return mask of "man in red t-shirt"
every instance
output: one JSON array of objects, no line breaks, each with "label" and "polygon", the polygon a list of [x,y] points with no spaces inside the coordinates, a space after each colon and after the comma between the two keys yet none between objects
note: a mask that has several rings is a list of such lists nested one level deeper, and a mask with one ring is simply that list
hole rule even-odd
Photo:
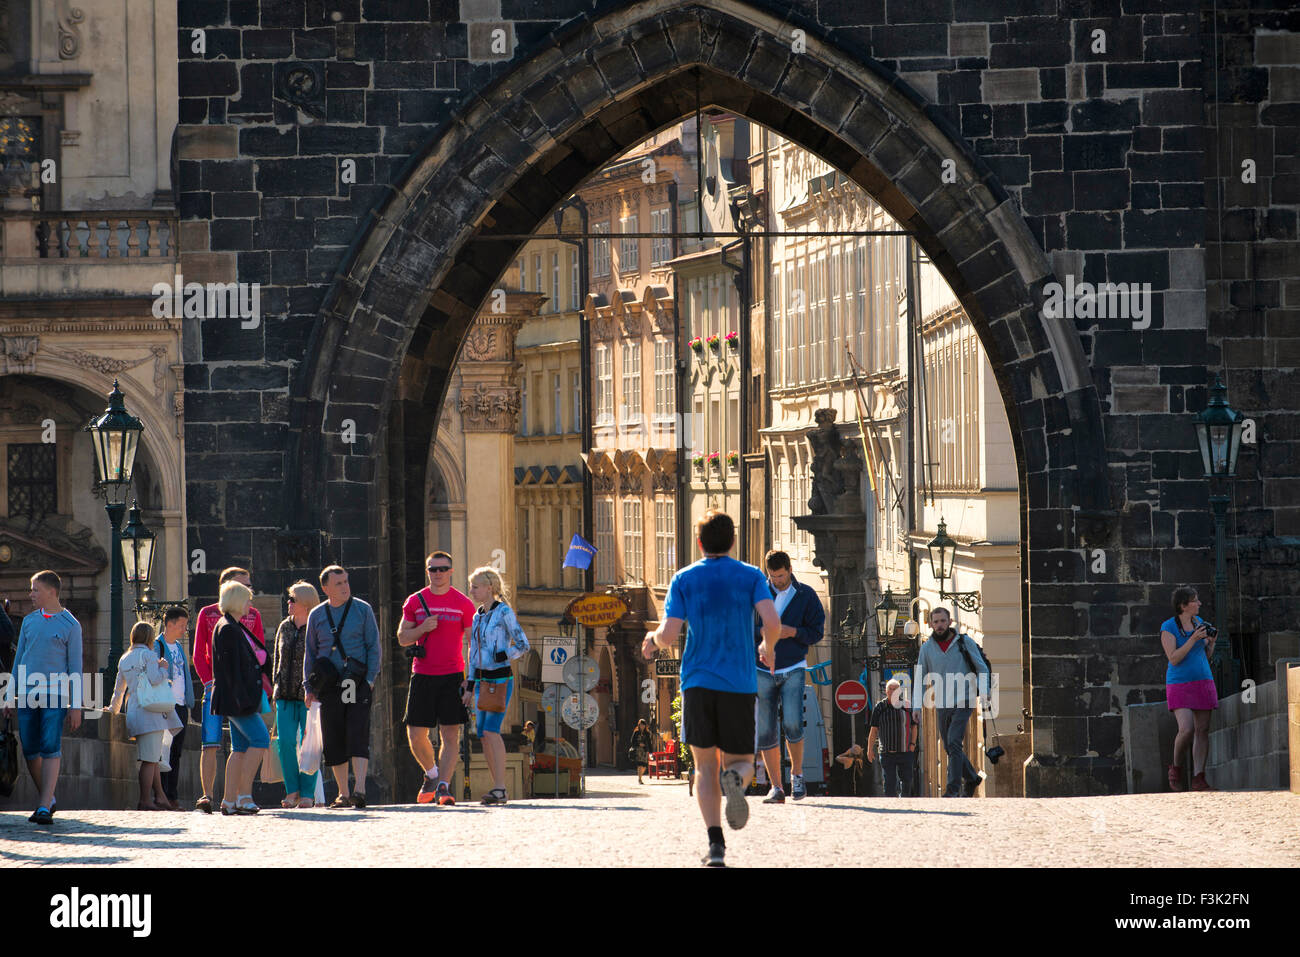
[{"label": "man in red t-shirt", "polygon": [[[193,666],[204,686],[200,724],[202,747],[200,762],[200,774],[203,793],[196,803],[196,809],[212,814],[212,793],[215,785],[217,758],[222,739],[223,717],[211,714],[210,705],[213,683],[212,646],[213,631],[223,615],[216,602],[201,609],[198,615],[192,657]],[[241,622],[255,635],[259,642],[265,644],[263,625],[259,612],[251,604]],[[238,581],[251,588],[251,577],[248,570],[238,567],[230,567],[223,570],[219,577],[219,587],[229,581]]]},{"label": "man in red t-shirt", "polygon": [[[444,806],[455,804],[448,785],[455,772],[458,758],[460,726],[469,720],[462,698],[466,690],[464,647],[469,638],[475,609],[468,597],[452,586],[452,558],[446,551],[435,551],[425,560],[429,585],[406,599],[397,635],[400,646],[413,649],[412,673],[404,717],[411,751],[426,773],[416,801]],[[434,725],[438,725],[441,743],[436,764],[429,732]]]}]

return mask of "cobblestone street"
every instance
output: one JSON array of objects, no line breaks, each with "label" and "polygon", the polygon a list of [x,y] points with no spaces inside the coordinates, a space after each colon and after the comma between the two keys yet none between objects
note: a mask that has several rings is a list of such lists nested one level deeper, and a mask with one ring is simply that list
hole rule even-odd
[{"label": "cobblestone street", "polygon": [[[66,810],[47,831],[27,823],[26,812],[0,812],[0,861],[4,866],[89,865],[172,867],[237,866],[557,866],[695,866],[704,851],[704,830],[684,782],[637,782],[632,775],[592,774],[586,799],[517,800],[502,808],[396,805],[350,811],[266,809],[253,818],[224,818],[217,814]],[[768,807],[752,796],[748,827],[728,834],[728,863],[738,867],[875,866],[885,857],[913,866],[1266,867],[1300,866],[1300,795],[1276,791],[1041,799],[911,800],[820,797]]]}]

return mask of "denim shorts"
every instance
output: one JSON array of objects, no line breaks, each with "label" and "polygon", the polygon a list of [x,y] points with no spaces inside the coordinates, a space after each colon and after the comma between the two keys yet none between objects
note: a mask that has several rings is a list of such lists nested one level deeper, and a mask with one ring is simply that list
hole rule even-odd
[{"label": "denim shorts", "polygon": [[[485,733],[500,733],[506,711],[498,712],[485,712],[481,710],[476,710],[476,734],[480,737]],[[506,682],[506,703],[507,707],[512,696],[513,686],[513,678],[508,678]],[[482,680],[476,682],[475,701],[477,705],[478,687]]]},{"label": "denim shorts", "polygon": [[29,708],[17,707],[17,722],[24,758],[61,758],[61,741],[63,725],[67,710],[63,708]]},{"label": "denim shorts", "polygon": [[757,672],[756,729],[756,749],[762,751],[778,746],[777,710],[779,702],[781,714],[780,726],[788,743],[800,743],[804,738],[803,715],[803,704],[806,668],[796,668],[784,674],[773,675],[761,667]]},{"label": "denim shorts", "polygon": [[217,715],[213,715],[210,710],[210,704],[213,688],[213,682],[205,683],[201,711],[201,743],[203,748],[217,747],[221,745],[224,717]]},{"label": "denim shorts", "polygon": [[268,748],[270,743],[270,737],[265,723],[260,714],[256,713],[244,716],[230,716],[228,719],[230,727],[232,753],[242,753],[251,748]]}]

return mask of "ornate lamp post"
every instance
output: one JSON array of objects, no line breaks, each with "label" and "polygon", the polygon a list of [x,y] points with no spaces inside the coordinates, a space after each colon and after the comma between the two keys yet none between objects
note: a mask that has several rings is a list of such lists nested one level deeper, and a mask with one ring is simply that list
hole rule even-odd
[{"label": "ornate lamp post", "polygon": [[94,447],[98,487],[103,489],[111,531],[110,608],[110,649],[104,672],[105,679],[110,685],[115,682],[117,666],[123,647],[122,592],[123,560],[120,528],[132,476],[139,438],[144,429],[142,423],[125,410],[124,397],[115,380],[107,409],[84,428],[91,434]]},{"label": "ornate lamp post", "polygon": [[941,598],[950,600],[961,609],[970,612],[978,612],[980,608],[980,595],[979,591],[965,592],[949,592],[944,589],[944,581],[953,574],[952,562],[957,543],[947,535],[946,522],[941,517],[936,537],[928,543],[929,558],[933,575],[938,583]]},{"label": "ornate lamp post", "polygon": [[121,548],[126,582],[134,586],[136,594],[135,610],[138,616],[151,618],[160,621],[167,609],[179,606],[189,612],[189,602],[185,600],[156,600],[150,583],[152,567],[156,551],[156,536],[142,521],[138,504],[133,501],[126,526],[121,535]]},{"label": "ornate lamp post", "polygon": [[895,630],[898,614],[892,594],[892,588],[888,587],[875,611],[878,630],[878,640],[882,642],[893,636]]},{"label": "ornate lamp post", "polygon": [[[1222,623],[1226,623],[1226,564],[1224,543],[1226,532],[1226,516],[1231,497],[1221,492],[1235,475],[1244,419],[1243,414],[1229,406],[1221,378],[1217,373],[1207,407],[1195,417],[1195,427],[1204,470],[1212,491],[1209,500],[1214,516],[1215,538],[1215,567],[1214,580],[1215,614]],[[1240,654],[1237,636],[1229,633],[1231,652],[1231,675],[1223,674],[1227,667],[1222,642],[1216,642],[1212,663],[1220,698],[1236,689],[1241,671]]]}]

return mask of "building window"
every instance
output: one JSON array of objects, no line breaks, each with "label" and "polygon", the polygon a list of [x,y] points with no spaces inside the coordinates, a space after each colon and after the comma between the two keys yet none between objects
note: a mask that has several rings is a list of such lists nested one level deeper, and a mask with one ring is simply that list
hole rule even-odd
[{"label": "building window", "polygon": [[560,372],[555,372],[551,375],[554,407],[553,408],[552,434],[558,435],[562,433],[564,424],[563,409],[563,397],[562,378]]},{"label": "building window", "polygon": [[[595,238],[592,242],[593,276],[598,277],[606,277],[610,275],[610,240],[606,238]],[[597,234],[608,234],[610,230],[610,222],[605,222],[593,224],[590,232]]]},{"label": "building window", "polygon": [[578,309],[580,296],[580,281],[579,254],[578,249],[575,247],[570,249],[570,284],[569,309]]},{"label": "building window", "polygon": [[785,384],[781,358],[784,354],[785,348],[783,314],[784,301],[782,297],[781,270],[779,265],[773,266],[768,295],[772,303],[772,324],[769,334],[768,346],[770,355],[774,357],[771,363],[771,373],[775,386],[779,387]]},{"label": "building window", "polygon": [[535,285],[532,291],[539,293],[544,293],[542,258],[541,254],[534,254],[533,259]]},{"label": "building window", "polygon": [[833,250],[829,261],[830,267],[828,275],[829,319],[828,377],[838,378],[843,364],[844,336],[842,325],[842,310],[841,306],[842,294],[841,251],[838,245]]},{"label": "building window", "polygon": [[669,418],[675,414],[676,408],[675,386],[676,382],[675,357],[675,347],[671,340],[655,340],[655,398],[654,413],[657,418]]},{"label": "building window", "polygon": [[534,403],[533,414],[533,435],[542,435],[546,432],[544,418],[545,403],[544,380],[542,373],[533,376],[533,399]]},{"label": "building window", "polygon": [[598,584],[613,584],[614,557],[613,504],[612,499],[597,499],[594,505],[596,560],[595,579]]},{"label": "building window", "polygon": [[8,514],[10,518],[21,517],[36,520],[57,512],[57,482],[56,445],[52,443],[33,443],[29,444],[15,444],[7,446]]},{"label": "building window", "polygon": [[641,369],[641,345],[639,341],[622,343],[622,401],[625,412],[624,421],[629,425],[639,425],[642,420]]},{"label": "building window", "polygon": [[519,427],[519,436],[529,436],[529,400],[528,377],[529,376],[525,375],[521,377],[521,385]]},{"label": "building window", "polygon": [[827,344],[826,339],[826,302],[825,255],[820,253],[810,262],[812,297],[812,306],[808,373],[810,381],[816,382],[824,379],[824,356]]},{"label": "building window", "polygon": [[655,584],[662,586],[669,582],[676,569],[675,547],[676,543],[676,517],[675,504],[672,499],[663,496],[655,498],[656,575]]},{"label": "building window", "polygon": [[671,228],[671,211],[668,206],[661,209],[651,211],[651,231],[657,235],[652,239],[652,254],[651,261],[652,265],[660,265],[672,259],[672,240],[668,234]]},{"label": "building window", "polygon": [[796,313],[802,314],[803,304],[803,295],[801,290],[796,289],[796,281],[793,263],[787,262],[785,268],[786,309],[785,314],[784,385],[789,386],[797,384],[796,361],[797,354]]},{"label": "building window", "polygon": [[[639,271],[639,239],[635,237],[623,237],[620,242],[620,275]],[[621,232],[625,234],[638,232],[638,215],[634,214],[621,220]]]},{"label": "building window", "polygon": [[598,344],[595,351],[596,364],[595,375],[596,399],[596,410],[595,425],[606,426],[613,424],[613,396],[612,351],[608,344]]},{"label": "building window", "polygon": [[853,278],[854,320],[856,348],[855,356],[865,371],[872,371],[869,340],[870,328],[866,318],[867,290],[868,281],[866,271],[867,260],[865,246],[860,239],[853,251],[854,255]]},{"label": "building window", "polygon": [[582,406],[581,371],[571,371],[570,376],[572,411],[571,432],[577,434],[582,432],[581,418]]},{"label": "building window", "polygon": [[623,504],[623,536],[625,581],[641,584],[644,580],[644,558],[642,504],[636,500],[625,500]]},{"label": "building window", "polygon": [[529,586],[532,582],[531,529],[531,523],[532,509],[525,508],[520,510],[520,553],[521,567],[520,576],[522,585]]}]

